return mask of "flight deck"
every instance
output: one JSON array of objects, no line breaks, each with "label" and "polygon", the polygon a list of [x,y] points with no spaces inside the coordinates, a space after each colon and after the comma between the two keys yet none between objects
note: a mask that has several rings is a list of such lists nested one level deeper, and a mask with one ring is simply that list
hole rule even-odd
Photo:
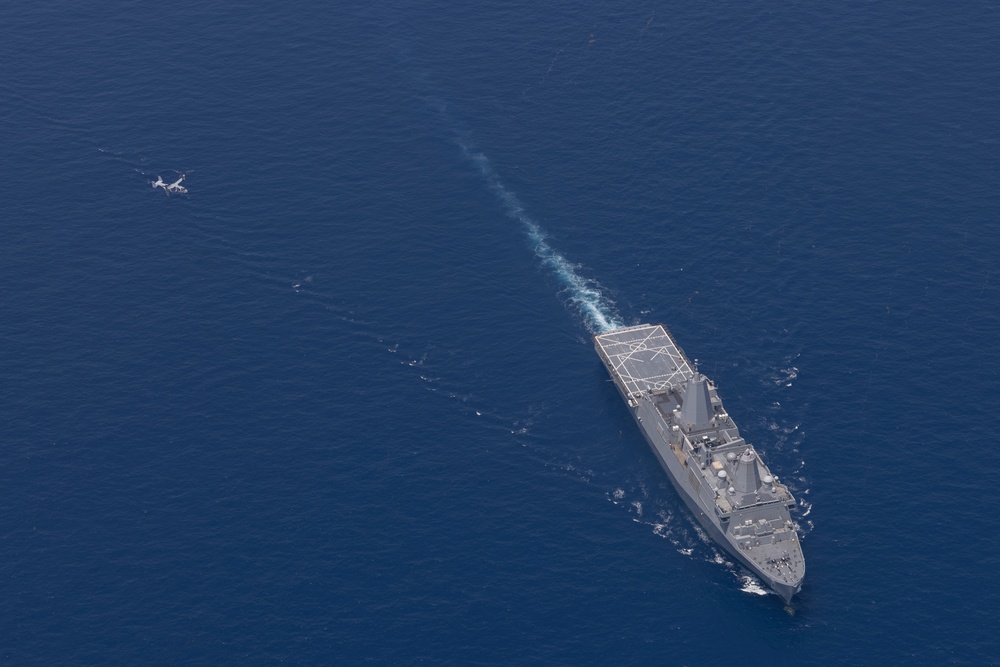
[{"label": "flight deck", "polygon": [[668,331],[661,325],[651,325],[647,324],[624,328],[595,336],[599,352],[605,358],[609,368],[617,378],[625,393],[633,398],[640,394],[659,391],[682,384],[694,374],[687,359]]}]

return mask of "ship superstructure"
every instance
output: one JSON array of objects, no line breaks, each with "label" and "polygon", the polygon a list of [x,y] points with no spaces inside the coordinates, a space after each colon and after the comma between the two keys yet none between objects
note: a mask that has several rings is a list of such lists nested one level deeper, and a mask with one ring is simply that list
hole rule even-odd
[{"label": "ship superstructure", "polygon": [[789,513],[796,503],[790,491],[766,466],[754,448],[741,437],[737,426],[726,411],[713,383],[694,368],[665,326],[645,324],[618,329],[595,336],[596,349],[639,426],[678,493],[708,535],[787,602],[800,590],[806,567],[796,528]]}]

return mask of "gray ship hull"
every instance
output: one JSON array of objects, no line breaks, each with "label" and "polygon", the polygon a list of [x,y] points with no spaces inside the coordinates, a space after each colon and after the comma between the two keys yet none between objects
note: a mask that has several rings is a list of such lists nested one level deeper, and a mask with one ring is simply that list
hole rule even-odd
[{"label": "gray ship hull", "polygon": [[709,536],[787,602],[799,591],[806,568],[795,527],[788,512],[796,504],[789,490],[767,468],[753,447],[743,440],[710,381],[695,370],[667,330],[660,325],[642,325],[620,329],[595,336],[596,349],[645,438],[682,500]]}]

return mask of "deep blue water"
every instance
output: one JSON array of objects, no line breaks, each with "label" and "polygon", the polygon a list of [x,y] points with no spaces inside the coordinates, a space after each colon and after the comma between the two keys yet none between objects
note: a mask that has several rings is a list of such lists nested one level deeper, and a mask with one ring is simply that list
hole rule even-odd
[{"label": "deep blue water", "polygon": [[[71,3],[60,0],[0,8],[0,116],[3,238],[0,249],[0,660],[4,664],[852,664],[996,664],[1000,519],[991,496],[1000,473],[993,424],[1000,399],[1000,226],[1000,12],[994,3],[748,3],[510,2],[484,6],[393,0],[365,9],[334,3]],[[790,612],[699,536],[607,379],[589,341],[602,323],[664,322],[715,381],[742,430],[800,498],[808,580]],[[186,171],[188,195],[167,197],[147,182]]]}]

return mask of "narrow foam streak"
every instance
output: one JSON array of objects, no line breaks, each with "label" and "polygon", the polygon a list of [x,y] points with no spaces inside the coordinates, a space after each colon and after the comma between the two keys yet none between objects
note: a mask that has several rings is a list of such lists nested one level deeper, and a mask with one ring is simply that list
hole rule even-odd
[{"label": "narrow foam streak", "polygon": [[578,273],[578,266],[570,262],[547,242],[545,231],[528,214],[514,193],[505,187],[486,156],[480,152],[473,151],[465,145],[460,144],[465,155],[476,165],[503,206],[507,216],[522,224],[536,256],[547,269],[563,284],[567,298],[573,309],[581,315],[584,324],[591,333],[600,333],[622,327],[622,323],[615,312],[614,306],[602,293],[597,282],[582,276]]}]

